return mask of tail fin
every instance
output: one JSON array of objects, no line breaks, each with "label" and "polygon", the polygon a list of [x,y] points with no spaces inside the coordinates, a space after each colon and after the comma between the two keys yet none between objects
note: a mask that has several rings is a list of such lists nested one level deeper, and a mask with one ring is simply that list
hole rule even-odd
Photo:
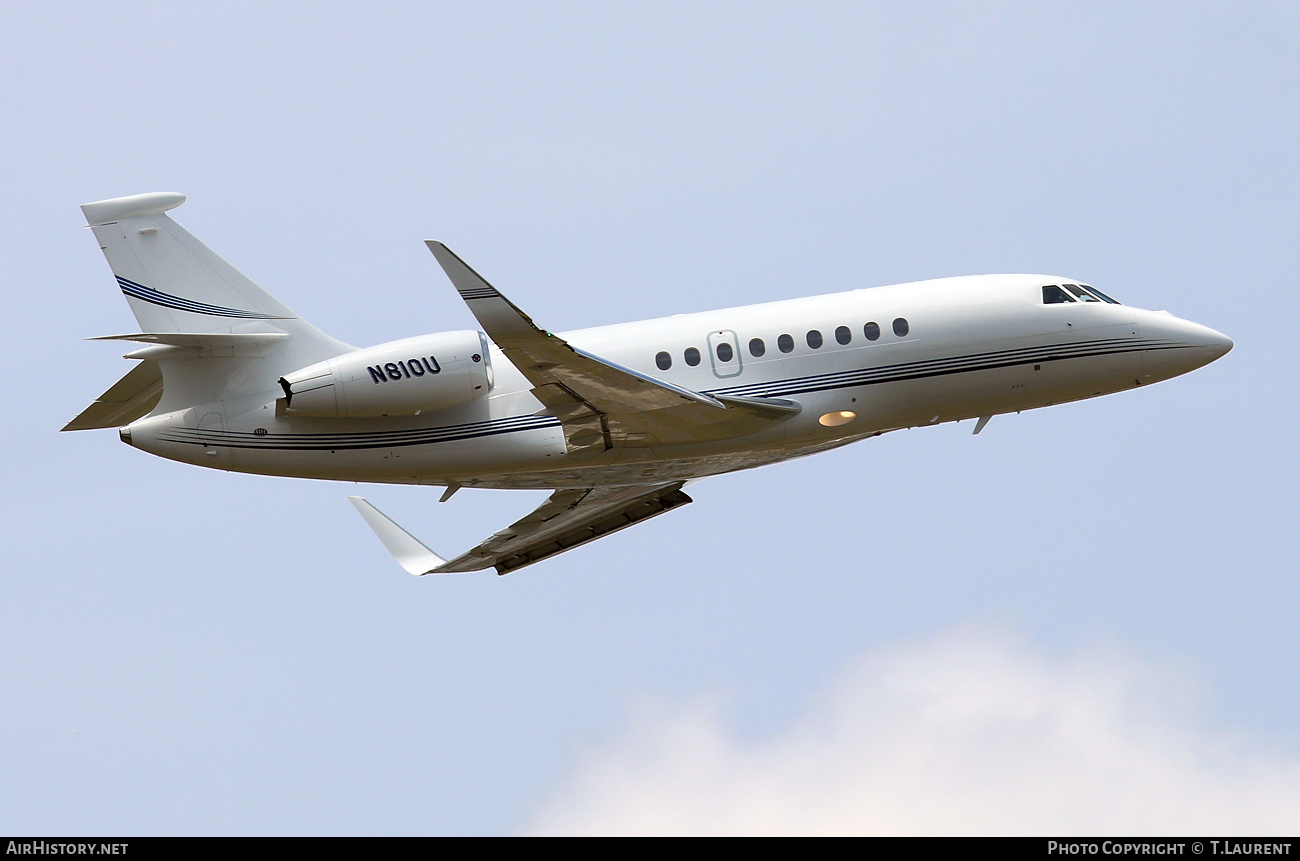
[{"label": "tail fin", "polygon": [[[200,398],[214,392],[223,397],[275,389],[278,377],[293,370],[354,349],[315,328],[164,214],[185,202],[185,195],[164,192],[137,195],[84,204],[81,208],[143,333],[154,335],[211,335],[224,338],[279,334],[279,340],[252,353],[226,352],[230,360],[176,361],[172,356],[190,358],[201,355],[192,350],[149,355],[159,361],[164,379],[163,409],[175,406],[177,397]],[[261,361],[255,373],[239,372],[231,362]],[[157,337],[159,343],[173,343],[175,338]]]},{"label": "tail fin", "polygon": [[[210,332],[288,330],[301,320],[294,312],[188,233],[164,213],[185,203],[185,196],[177,193],[150,193],[91,203],[81,207],[143,332]],[[246,324],[255,322],[262,324],[251,328]]]}]

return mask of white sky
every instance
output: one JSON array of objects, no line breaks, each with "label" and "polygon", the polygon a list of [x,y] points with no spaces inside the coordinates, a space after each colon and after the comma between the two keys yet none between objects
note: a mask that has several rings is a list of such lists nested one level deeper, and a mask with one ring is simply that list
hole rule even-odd
[{"label": "white sky", "polygon": [[[1183,831],[1295,832],[1300,773],[1295,344],[1300,17],[1289,4],[324,4],[296,6],[48,3],[0,10],[0,104],[11,332],[2,349],[16,401],[2,430],[6,574],[0,588],[0,831],[56,834],[489,834],[528,831],[725,830],[962,832]],[[695,505],[514,575],[414,580],[395,566],[344,499],[356,486],[231,475],[165,462],[119,444],[113,432],[55,432],[128,368],[119,347],[80,340],[135,327],[76,205],[156,189],[189,194],[176,220],[321,328],[358,345],[473,324],[420,241],[441,238],[546,327],[557,330],[947,275],[1013,271],[1071,274],[1137,306],[1165,309],[1230,334],[1238,347],[1218,364],[1150,389],[995,420],[975,439],[968,424],[894,434],[819,457],[694,485]],[[537,504],[539,494],[465,491],[441,507],[428,489],[369,486],[361,492],[440,551],[461,551]],[[1116,805],[1111,774],[1140,788]],[[922,719],[934,708],[975,720]],[[827,798],[843,816],[810,815]]]}]

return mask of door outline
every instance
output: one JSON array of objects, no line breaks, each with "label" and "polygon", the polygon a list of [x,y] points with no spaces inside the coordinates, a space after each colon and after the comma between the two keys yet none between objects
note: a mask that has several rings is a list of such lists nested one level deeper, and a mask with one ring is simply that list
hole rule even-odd
[{"label": "door outline", "polygon": [[[743,363],[738,338],[734,330],[714,330],[708,334],[707,339],[711,367],[716,377],[725,378],[738,376],[743,370]],[[721,362],[717,355],[717,346],[724,343],[731,346],[733,353],[733,362]]]}]

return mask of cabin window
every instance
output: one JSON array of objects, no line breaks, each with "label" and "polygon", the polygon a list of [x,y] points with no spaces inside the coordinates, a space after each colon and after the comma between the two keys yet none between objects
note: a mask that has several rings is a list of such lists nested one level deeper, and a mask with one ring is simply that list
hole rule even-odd
[{"label": "cabin window", "polygon": [[684,359],[687,365],[693,367],[699,365],[701,360],[701,353],[697,348],[693,347],[685,348],[684,355]]},{"label": "cabin window", "polygon": [[793,351],[794,347],[794,341],[791,335],[787,334],[783,334],[778,337],[778,348],[783,353],[789,353]]},{"label": "cabin window", "polygon": [[900,317],[895,319],[892,325],[894,333],[899,337],[904,337],[908,335],[910,329],[908,321],[904,318]]},{"label": "cabin window", "polygon": [[730,362],[734,355],[733,347],[728,343],[723,342],[716,345],[716,355],[721,362]]},{"label": "cabin window", "polygon": [[878,340],[881,334],[880,326],[875,322],[869,322],[864,325],[864,336],[869,341],[874,341]]},{"label": "cabin window", "polygon": [[1052,285],[1042,287],[1043,304],[1060,304],[1071,303],[1076,301],[1059,286]]},{"label": "cabin window", "polygon": [[850,329],[846,326],[839,326],[835,331],[835,337],[837,342],[842,345],[846,345],[850,343],[852,337]]},{"label": "cabin window", "polygon": [[754,338],[749,343],[749,350],[752,356],[757,357],[762,357],[765,353],[765,342],[760,338]]},{"label": "cabin window", "polygon": [[656,354],[655,361],[658,368],[665,371],[671,368],[672,363],[672,359],[669,353],[665,351],[662,351]]},{"label": "cabin window", "polygon": [[813,349],[819,349],[823,343],[823,338],[822,334],[819,330],[813,329],[815,330],[809,330],[806,335],[806,341],[809,347]]}]

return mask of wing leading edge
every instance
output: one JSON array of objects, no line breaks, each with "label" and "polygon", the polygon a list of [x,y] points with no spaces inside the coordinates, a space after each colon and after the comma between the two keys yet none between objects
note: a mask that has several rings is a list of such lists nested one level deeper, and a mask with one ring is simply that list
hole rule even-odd
[{"label": "wing leading edge", "polygon": [[531,513],[490,537],[472,549],[448,561],[443,559],[361,497],[349,497],[358,511],[401,566],[414,575],[467,572],[492,568],[503,575],[641,522],[693,501],[682,489],[684,481],[650,486],[606,487],[559,489]]},{"label": "wing leading edge", "polygon": [[801,408],[793,402],[770,398],[712,397],[633,371],[579,349],[537,326],[533,320],[440,242],[427,241],[427,245],[487,334],[533,386],[531,392],[562,425],[570,455],[597,454],[613,448],[675,445],[705,442],[757,432],[798,414]]}]

